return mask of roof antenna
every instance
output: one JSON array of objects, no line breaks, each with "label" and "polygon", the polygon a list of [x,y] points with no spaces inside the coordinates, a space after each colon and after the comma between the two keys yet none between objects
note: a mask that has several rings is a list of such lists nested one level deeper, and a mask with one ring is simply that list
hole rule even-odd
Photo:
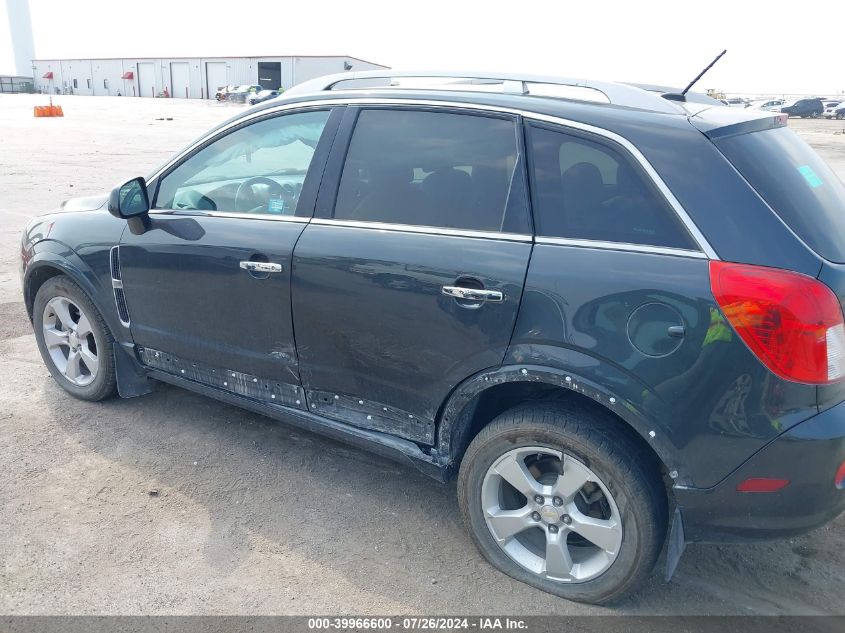
[{"label": "roof antenna", "polygon": [[727,50],[725,49],[705,68],[686,86],[683,91],[681,91],[680,95],[683,96],[691,89],[693,85],[697,83],[706,72],[710,70],[722,56],[726,54]]}]

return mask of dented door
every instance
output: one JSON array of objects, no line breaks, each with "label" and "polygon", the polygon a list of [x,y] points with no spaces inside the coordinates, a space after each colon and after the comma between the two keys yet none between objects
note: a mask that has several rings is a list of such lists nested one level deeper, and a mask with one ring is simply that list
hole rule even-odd
[{"label": "dented door", "polygon": [[[224,388],[231,388],[262,399],[280,400],[283,393],[292,397],[290,404],[295,404],[296,392],[279,386],[300,384],[290,311],[290,278],[293,247],[307,222],[305,218],[268,219],[202,216],[189,217],[158,214],[151,217],[152,228],[141,235],[126,234],[120,247],[120,262],[132,334],[136,343],[151,351],[141,358],[149,365]],[[242,261],[277,265],[272,272],[248,269]]]}]

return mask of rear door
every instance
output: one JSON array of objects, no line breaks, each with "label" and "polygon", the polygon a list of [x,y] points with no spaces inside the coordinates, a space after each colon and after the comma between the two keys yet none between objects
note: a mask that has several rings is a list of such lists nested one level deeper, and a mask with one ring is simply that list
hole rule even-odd
[{"label": "rear door", "polygon": [[426,444],[433,443],[435,413],[450,391],[466,377],[502,362],[515,322],[532,245],[521,136],[516,118],[445,110],[386,108],[347,109],[319,196],[317,216],[305,230],[295,249],[293,267],[293,314],[303,385],[313,412],[362,427],[383,431]]}]

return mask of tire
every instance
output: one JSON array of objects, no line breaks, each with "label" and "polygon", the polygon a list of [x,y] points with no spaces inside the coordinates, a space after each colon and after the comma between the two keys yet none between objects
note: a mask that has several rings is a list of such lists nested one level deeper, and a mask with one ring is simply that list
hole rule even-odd
[{"label": "tire", "polygon": [[70,394],[79,399],[91,401],[99,401],[114,395],[116,384],[113,350],[114,339],[101,314],[87,294],[65,274],[49,278],[39,289],[34,302],[33,315],[33,324],[38,347],[44,361],[57,383]]},{"label": "tire", "polygon": [[[524,405],[501,414],[473,439],[461,464],[458,482],[458,498],[463,518],[478,549],[492,565],[512,577],[544,591],[572,601],[599,604],[614,601],[639,588],[647,580],[662,549],[668,524],[667,495],[654,457],[608,412],[574,403]],[[564,482],[587,473],[596,477],[575,492],[572,501],[545,496],[543,508],[528,495],[520,495],[499,472],[512,473],[508,465],[521,462],[533,480],[538,483],[532,472],[545,472],[540,478],[547,485],[549,481]],[[584,532],[590,517],[583,511],[587,496],[592,500],[600,488],[600,500],[587,507],[593,517],[598,507],[608,514],[592,520],[601,527],[602,538],[615,533],[606,551],[578,533]],[[520,520],[530,524],[511,537],[500,538],[487,523],[503,513],[520,513]],[[561,568],[552,539],[570,554],[564,557],[570,563],[578,552],[589,553],[589,558],[579,553],[576,560],[585,561],[556,578],[548,571]],[[564,476],[558,476],[552,456],[533,455],[536,448],[561,453]],[[542,487],[546,493],[567,487]],[[489,496],[499,486],[499,497]],[[541,566],[537,553],[546,558]],[[500,533],[510,532],[509,523]],[[564,514],[555,520],[554,511]],[[526,508],[535,512],[527,517]],[[510,521],[512,514],[501,517]],[[521,479],[510,474],[508,479]]]}]

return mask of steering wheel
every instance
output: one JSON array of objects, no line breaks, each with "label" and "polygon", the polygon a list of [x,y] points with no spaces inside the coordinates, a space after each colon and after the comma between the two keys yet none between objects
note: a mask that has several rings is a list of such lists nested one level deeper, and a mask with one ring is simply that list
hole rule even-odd
[{"label": "steering wheel", "polygon": [[291,192],[276,181],[266,177],[251,177],[242,182],[237,188],[234,200],[234,208],[236,212],[241,211],[240,204],[241,198],[246,189],[252,193],[252,186],[259,184],[267,185],[270,190],[270,196],[277,195],[281,197],[286,194],[290,196]]}]

